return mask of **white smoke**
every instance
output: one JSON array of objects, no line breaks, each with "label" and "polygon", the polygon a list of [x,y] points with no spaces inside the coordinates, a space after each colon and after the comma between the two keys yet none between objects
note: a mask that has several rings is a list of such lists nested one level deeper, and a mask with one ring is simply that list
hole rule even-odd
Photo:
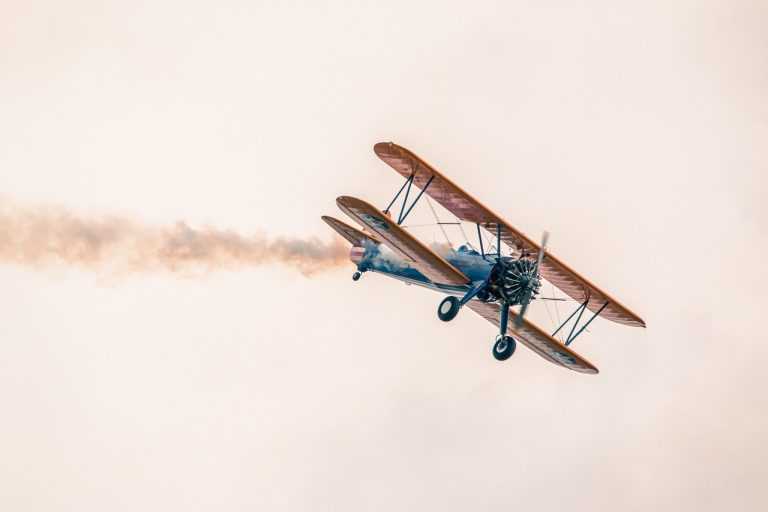
[{"label": "white smoke", "polygon": [[86,217],[58,207],[23,208],[5,200],[0,203],[0,263],[38,267],[61,264],[116,273],[149,272],[153,271],[192,272],[239,268],[275,263],[293,266],[304,274],[309,275],[347,262],[347,249],[341,241],[325,242],[315,238],[270,238],[260,235],[246,236],[230,230],[223,230],[210,227],[194,228],[183,222],[166,227],[151,226],[119,216]]}]

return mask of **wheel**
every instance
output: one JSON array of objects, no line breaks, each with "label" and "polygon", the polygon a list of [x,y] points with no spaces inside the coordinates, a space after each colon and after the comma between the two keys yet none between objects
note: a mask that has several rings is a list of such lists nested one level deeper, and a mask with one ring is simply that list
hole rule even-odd
[{"label": "wheel", "polygon": [[353,273],[352,277],[353,281],[358,281],[361,277],[361,272],[357,271]]},{"label": "wheel", "polygon": [[453,319],[457,315],[460,308],[460,302],[458,298],[453,296],[448,296],[439,304],[438,311],[438,316],[440,320],[447,322]]},{"label": "wheel", "polygon": [[515,352],[516,346],[516,342],[511,336],[499,336],[494,344],[492,352],[495,359],[502,361],[507,360]]}]

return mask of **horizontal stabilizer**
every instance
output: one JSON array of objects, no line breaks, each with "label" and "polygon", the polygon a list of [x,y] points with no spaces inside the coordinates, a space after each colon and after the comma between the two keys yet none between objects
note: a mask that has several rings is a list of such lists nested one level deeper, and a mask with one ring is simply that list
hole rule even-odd
[{"label": "horizontal stabilizer", "polygon": [[339,220],[329,216],[322,216],[321,219],[325,222],[340,235],[355,246],[359,247],[363,246],[367,243],[378,245],[380,242],[370,235],[363,232]]}]

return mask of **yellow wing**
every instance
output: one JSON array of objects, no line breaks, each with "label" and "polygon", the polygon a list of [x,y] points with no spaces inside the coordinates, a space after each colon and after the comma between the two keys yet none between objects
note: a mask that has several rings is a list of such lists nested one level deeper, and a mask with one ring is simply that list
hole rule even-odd
[{"label": "yellow wing", "polygon": [[[413,184],[422,190],[429,180],[432,181],[425,192],[461,220],[478,224],[495,236],[499,227],[502,241],[519,254],[530,254],[535,257],[539,251],[539,246],[525,235],[507,223],[474,198],[409,150],[390,142],[375,144],[374,152],[386,163],[404,177],[414,175]],[[607,303],[600,316],[621,324],[645,327],[645,322],[637,315],[551,254],[547,252],[540,269],[541,275],[579,303],[588,301],[587,308],[595,313]]]}]

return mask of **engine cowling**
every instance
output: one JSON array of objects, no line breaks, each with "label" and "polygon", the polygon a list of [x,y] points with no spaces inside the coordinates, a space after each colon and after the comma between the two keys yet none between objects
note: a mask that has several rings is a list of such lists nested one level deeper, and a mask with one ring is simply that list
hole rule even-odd
[{"label": "engine cowling", "polygon": [[490,288],[493,294],[503,301],[511,305],[529,303],[540,290],[541,282],[536,269],[536,263],[533,259],[523,258],[517,259],[509,257],[501,257],[492,269],[490,279]]}]

